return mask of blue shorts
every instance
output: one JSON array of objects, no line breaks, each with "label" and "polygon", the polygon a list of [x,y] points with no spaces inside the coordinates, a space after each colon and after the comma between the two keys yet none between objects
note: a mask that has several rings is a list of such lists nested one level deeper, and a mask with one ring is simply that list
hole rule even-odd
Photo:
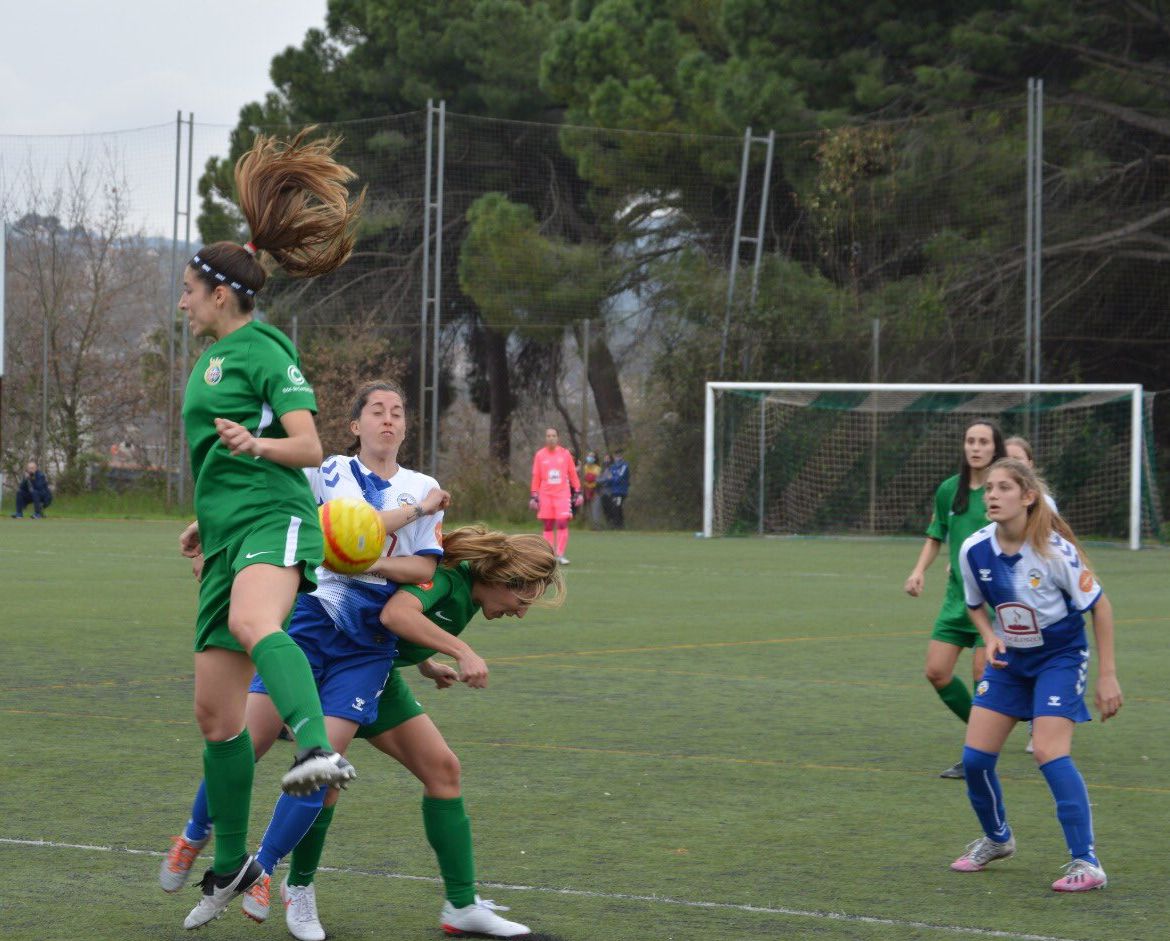
[{"label": "blue shorts", "polygon": [[973,705],[1020,719],[1031,719],[1042,716],[1058,716],[1077,722],[1091,721],[1091,716],[1084,700],[1089,664],[1089,648],[1077,645],[1048,655],[1038,656],[1033,652],[1022,653],[1009,648],[1007,652],[1008,667],[996,668],[989,664],[976,688]]},{"label": "blue shorts", "polygon": [[[302,594],[298,600],[288,632],[304,653],[310,664],[320,697],[324,715],[338,717],[363,725],[373,722],[378,717],[378,702],[386,684],[397,649],[392,642],[380,649],[372,649],[357,643],[337,629],[317,598]],[[250,692],[267,694],[267,688],[257,674],[250,685]]]}]

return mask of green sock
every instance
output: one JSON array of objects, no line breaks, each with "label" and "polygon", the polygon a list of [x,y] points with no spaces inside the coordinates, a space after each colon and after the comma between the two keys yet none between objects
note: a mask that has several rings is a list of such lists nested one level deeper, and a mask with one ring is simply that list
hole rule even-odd
[{"label": "green sock", "polygon": [[330,805],[323,808],[310,828],[290,854],[288,885],[307,886],[313,882],[323,851],[326,835],[333,817],[336,805]]},{"label": "green sock", "polygon": [[285,632],[278,631],[264,637],[252,650],[252,660],[277,711],[293,732],[298,749],[318,747],[332,752],[327,735],[320,701],[311,669],[303,652]]},{"label": "green sock", "polygon": [[247,835],[255,760],[252,741],[246,727],[239,735],[227,741],[219,742],[206,741],[203,755],[208,806],[215,832],[213,871],[219,875],[225,875],[238,869],[247,855]]},{"label": "green sock", "polygon": [[424,795],[422,802],[423,821],[427,839],[436,854],[448,901],[458,909],[475,903],[476,883],[470,819],[466,814],[462,797],[450,799],[435,798]]},{"label": "green sock", "polygon": [[936,690],[943,703],[965,723],[968,721],[971,709],[972,699],[970,692],[961,679],[953,677],[951,681],[945,686]]}]

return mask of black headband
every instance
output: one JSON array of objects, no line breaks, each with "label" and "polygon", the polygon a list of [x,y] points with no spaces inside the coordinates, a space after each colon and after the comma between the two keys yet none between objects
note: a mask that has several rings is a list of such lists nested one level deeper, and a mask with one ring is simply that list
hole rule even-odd
[{"label": "black headband", "polygon": [[248,288],[238,282],[229,280],[226,276],[214,269],[202,260],[200,256],[196,254],[191,261],[191,265],[207,273],[220,282],[229,286],[234,290],[249,296],[255,296],[256,292],[254,289]]}]

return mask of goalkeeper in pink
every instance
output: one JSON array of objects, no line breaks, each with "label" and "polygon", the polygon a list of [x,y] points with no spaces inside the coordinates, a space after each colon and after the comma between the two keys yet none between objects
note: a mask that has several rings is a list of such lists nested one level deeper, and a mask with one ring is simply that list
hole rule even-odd
[{"label": "goalkeeper in pink", "polygon": [[569,537],[568,525],[572,515],[572,507],[581,505],[582,499],[580,482],[572,454],[559,444],[558,430],[550,427],[545,431],[545,444],[534,454],[532,470],[530,509],[534,510],[543,525],[543,535],[562,565],[570,563],[565,554]]}]

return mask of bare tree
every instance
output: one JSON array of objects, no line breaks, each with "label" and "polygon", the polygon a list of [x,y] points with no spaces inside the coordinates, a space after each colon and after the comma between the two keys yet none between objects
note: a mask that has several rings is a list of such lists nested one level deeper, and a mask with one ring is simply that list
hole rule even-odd
[{"label": "bare tree", "polygon": [[131,437],[126,429],[138,426],[147,406],[142,369],[143,339],[157,316],[158,259],[139,234],[128,231],[128,186],[113,160],[100,164],[88,160],[67,166],[54,186],[47,186],[31,166],[25,171],[19,196],[7,195],[9,205],[19,202],[23,213],[8,228],[9,353],[8,424],[6,463],[18,462],[31,453],[54,466],[65,485],[81,481],[87,454]]}]

